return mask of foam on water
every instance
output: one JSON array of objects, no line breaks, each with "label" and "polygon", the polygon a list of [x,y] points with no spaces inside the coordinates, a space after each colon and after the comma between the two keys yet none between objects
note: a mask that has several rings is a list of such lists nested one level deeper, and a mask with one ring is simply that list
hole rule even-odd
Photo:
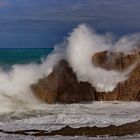
[{"label": "foam on water", "polygon": [[59,129],[67,125],[74,127],[93,126],[100,126],[100,127],[112,125],[119,125],[140,120],[140,113],[139,111],[140,107],[140,103],[138,102],[92,102],[94,103],[84,104],[73,104],[65,105],[61,104],[47,105],[48,104],[37,105],[31,106],[25,109],[14,112],[2,114],[0,116],[0,128],[4,129],[5,130],[22,130],[33,129],[37,129],[41,130],[41,129],[49,131]]}]

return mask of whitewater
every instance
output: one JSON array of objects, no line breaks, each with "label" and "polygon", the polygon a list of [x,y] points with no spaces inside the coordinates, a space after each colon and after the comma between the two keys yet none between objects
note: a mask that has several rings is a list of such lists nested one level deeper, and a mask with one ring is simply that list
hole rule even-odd
[{"label": "whitewater", "polygon": [[[140,119],[140,104],[137,102],[93,102],[91,103],[86,103],[63,105],[65,104],[53,104],[55,105],[42,104],[35,106],[28,106],[21,104],[15,109],[15,111],[8,113],[4,113],[0,114],[0,128],[6,131],[26,130],[30,130],[34,129],[39,130],[44,130],[50,132],[50,131],[59,129],[67,125],[68,125],[75,128],[79,127],[88,126],[98,126],[100,127],[112,125],[119,125],[131,122],[134,122]],[[9,138],[14,140],[15,139],[45,139],[48,137],[40,137],[36,138],[32,136],[12,135],[6,134],[1,132],[0,134],[0,139],[2,138],[1,137],[7,139]],[[66,137],[54,136],[56,137],[52,137],[49,139],[88,139],[85,137]],[[123,139],[138,139],[140,138],[137,134],[136,136],[127,136],[121,138]],[[106,136],[104,136],[104,139],[115,139],[115,137],[113,138],[109,138]],[[93,139],[97,139],[97,138],[91,138]]]},{"label": "whitewater", "polygon": [[108,71],[94,66],[91,61],[92,56],[96,53],[102,51],[106,50],[113,51],[119,51],[127,53],[131,53],[132,50],[136,49],[140,40],[140,35],[136,34],[125,36],[117,40],[113,39],[112,35],[108,33],[101,35],[98,34],[92,29],[86,25],[82,24],[75,28],[64,41],[63,43],[54,46],[54,50],[50,53],[49,53],[47,57],[42,59],[41,63],[31,62],[27,64],[12,64],[8,70],[3,70],[2,65],[0,68],[0,104],[1,108],[0,112],[12,111],[13,106],[18,106],[19,103],[28,104],[38,104],[39,102],[34,96],[31,90],[30,86],[35,83],[40,79],[48,75],[52,72],[53,68],[60,60],[65,59],[69,62],[79,81],[85,81],[91,83],[93,87],[95,87],[97,91],[106,91],[104,92],[112,91],[116,87],[117,83],[121,82],[127,79],[129,74],[134,67],[132,66],[124,72],[112,71]]},{"label": "whitewater", "polygon": [[[37,63],[36,61],[25,64],[16,63],[12,64],[9,68],[5,70],[1,64],[0,69],[0,128],[4,130],[21,130],[36,129],[50,131],[54,130],[59,129],[67,125],[74,127],[91,126],[108,126],[112,124],[119,125],[140,120],[140,104],[137,102],[96,102],[73,104],[57,104],[49,105],[38,100],[34,95],[30,87],[31,85],[35,83],[41,78],[48,76],[52,71],[54,66],[62,59],[66,59],[69,63],[73,69],[79,81],[86,81],[90,83],[95,87],[97,91],[112,91],[116,87],[117,83],[123,81],[128,78],[129,72],[135,67],[133,66],[124,72],[112,71],[108,71],[100,68],[96,68],[91,62],[91,58],[95,53],[106,50],[113,51],[117,51],[130,53],[137,48],[140,40],[140,35],[136,34],[125,36],[121,38],[117,39],[111,33],[107,33],[103,35],[98,34],[92,29],[86,25],[82,24],[73,30],[64,41],[63,43],[55,45],[53,51],[48,54],[47,57],[41,59],[41,63]],[[5,139],[10,136],[1,132],[0,136],[5,136]],[[13,139],[17,139],[20,137],[14,136]]]}]

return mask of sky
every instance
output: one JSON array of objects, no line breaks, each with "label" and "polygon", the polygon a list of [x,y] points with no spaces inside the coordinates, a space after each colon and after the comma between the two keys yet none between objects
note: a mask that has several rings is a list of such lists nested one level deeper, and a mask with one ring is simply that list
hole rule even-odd
[{"label": "sky", "polygon": [[77,26],[78,24],[85,23],[89,25],[94,28],[97,32],[101,33],[108,32],[112,32],[119,36],[126,34],[130,34],[136,32],[140,32],[140,0],[0,0],[0,48],[37,48],[52,47],[56,44],[61,42],[73,28]]}]

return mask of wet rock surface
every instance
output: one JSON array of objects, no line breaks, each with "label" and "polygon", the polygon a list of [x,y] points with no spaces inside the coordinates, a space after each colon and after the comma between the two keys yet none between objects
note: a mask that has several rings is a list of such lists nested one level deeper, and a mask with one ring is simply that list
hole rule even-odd
[{"label": "wet rock surface", "polygon": [[124,70],[133,64],[137,62],[140,58],[140,52],[136,52],[128,54],[125,54],[121,52],[116,52],[102,51],[104,52],[99,52],[94,54],[92,58],[92,61],[95,66],[98,67],[108,70],[113,70],[122,71]]},{"label": "wet rock surface", "polygon": [[54,136],[58,135],[65,136],[86,136],[93,137],[106,135],[111,136],[124,136],[129,135],[140,134],[140,121],[138,121],[136,122],[129,123],[122,125],[118,126],[112,125],[105,127],[95,127],[97,126],[90,127],[86,126],[88,127],[73,128],[69,126],[67,126],[59,130],[55,130],[50,132],[43,130],[38,130],[34,129],[32,130],[28,130],[10,131],[5,131],[1,129],[0,131],[1,133],[12,134],[24,135],[37,136]]},{"label": "wet rock surface", "polygon": [[57,102],[66,103],[73,103],[85,101],[91,101],[95,100],[95,93],[94,95],[95,90],[96,89],[92,88],[90,84],[86,82],[78,82],[78,81],[75,74],[72,69],[69,65],[65,60],[62,60],[55,66],[53,72],[47,77],[39,80],[37,84],[32,85],[31,87],[37,97],[42,100],[47,102],[48,103],[53,103]]},{"label": "wet rock surface", "polygon": [[[116,54],[111,52],[108,57],[106,56],[108,55],[106,51],[98,53],[94,55],[92,60],[96,66],[98,66],[105,69],[117,70],[121,70],[122,71],[134,64],[136,64],[136,65],[129,74],[128,77],[128,79],[123,82],[118,83],[117,87],[111,92],[108,92],[107,95],[104,91],[103,93],[99,92],[98,93],[97,100],[101,100],[110,101],[114,100],[125,101],[139,101],[140,99],[140,61],[139,52],[134,53],[132,54],[128,54],[118,53]],[[112,62],[103,61],[101,63],[102,56],[105,61],[107,58]],[[96,61],[95,61],[95,58],[100,60]]]}]

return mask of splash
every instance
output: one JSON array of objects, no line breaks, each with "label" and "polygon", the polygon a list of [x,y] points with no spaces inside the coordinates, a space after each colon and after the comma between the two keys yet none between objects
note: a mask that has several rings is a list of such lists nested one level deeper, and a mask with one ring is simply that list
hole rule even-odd
[{"label": "splash", "polygon": [[100,52],[106,50],[112,51],[113,50],[119,52],[129,52],[135,48],[136,48],[138,41],[140,37],[138,34],[127,37],[127,36],[122,38],[115,42],[114,41],[112,36],[111,36],[107,33],[104,35],[100,35],[98,34],[90,28],[89,28],[85,25],[81,25],[73,31],[68,38],[67,49],[67,59],[70,64],[75,72],[80,82],[81,81],[86,81],[92,84],[92,86],[96,88],[96,90],[100,92],[104,91],[106,92],[111,91],[116,87],[117,83],[126,80],[130,71],[131,71],[134,66],[132,66],[124,72],[110,71],[95,67],[92,63],[91,60],[92,57],[95,53]]},{"label": "splash", "polygon": [[140,39],[140,35],[138,34],[123,37],[115,42],[112,35],[108,33],[101,35],[97,34],[94,30],[85,25],[80,25],[69,34],[68,38],[61,44],[55,46],[53,51],[41,64],[37,64],[33,63],[26,65],[13,65],[10,71],[3,71],[1,67],[0,72],[0,101],[1,111],[7,111],[17,109],[19,104],[21,106],[28,107],[33,104],[38,104],[39,101],[34,97],[30,88],[30,85],[37,82],[39,79],[44,77],[48,75],[52,72],[54,66],[62,59],[66,59],[69,63],[73,69],[76,74],[79,81],[86,81],[92,84],[92,86],[96,88],[97,91],[112,91],[116,87],[117,83],[123,81],[127,78],[129,73],[133,68],[134,66],[128,69],[124,72],[112,71],[105,70],[94,66],[91,61],[92,56],[96,53],[101,51],[108,50],[112,51],[131,52],[132,50],[137,48]]},{"label": "splash", "polygon": [[32,93],[30,86],[38,81],[38,79],[42,78],[48,75],[52,72],[54,65],[56,65],[57,64],[59,60],[63,58],[63,54],[61,48],[58,48],[56,47],[53,52],[52,54],[48,55],[48,57],[44,60],[42,64],[33,63],[24,65],[13,65],[11,69],[8,71],[3,71],[2,67],[0,70],[0,112],[7,112],[16,110],[26,109],[27,109],[39,103],[40,103],[34,96]]}]

